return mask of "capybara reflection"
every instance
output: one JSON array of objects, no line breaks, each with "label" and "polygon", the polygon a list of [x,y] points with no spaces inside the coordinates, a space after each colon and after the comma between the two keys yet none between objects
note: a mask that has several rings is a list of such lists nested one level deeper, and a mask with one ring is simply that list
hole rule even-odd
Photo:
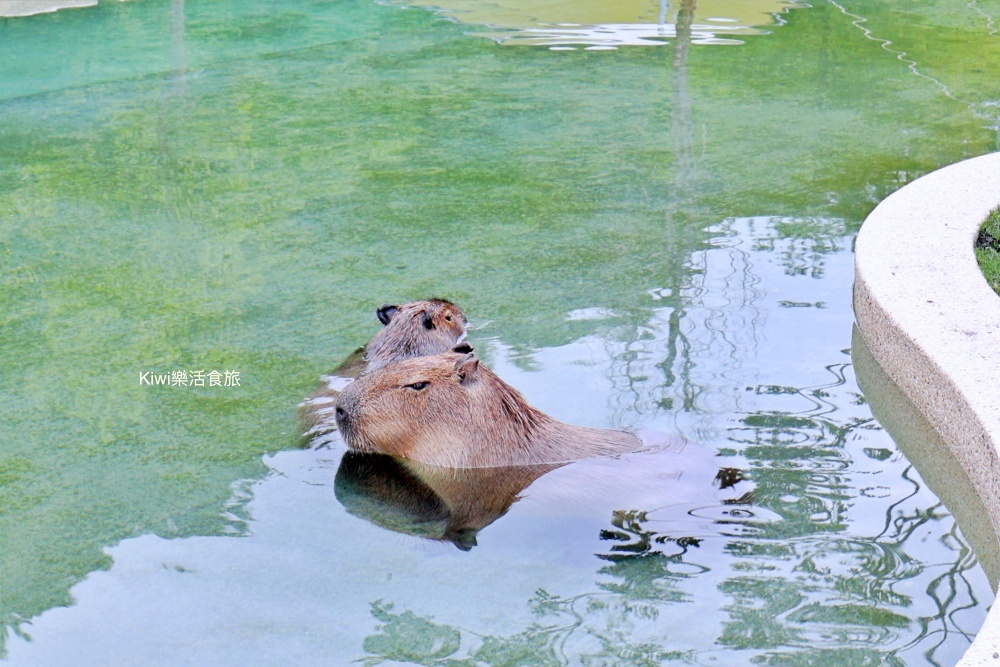
[{"label": "capybara reflection", "polygon": [[527,404],[523,397],[486,367],[466,348],[438,355],[414,358],[391,364],[364,374],[344,390],[336,404],[336,420],[347,445],[358,451],[384,453],[451,468],[544,464],[633,451],[642,445],[638,437],[625,432],[568,425],[550,417]]},{"label": "capybara reflection", "polygon": [[389,530],[453,544],[464,552],[477,545],[480,532],[513,509],[515,530],[554,531],[553,550],[564,553],[569,543],[582,547],[578,551],[614,561],[651,552],[676,553],[706,537],[739,533],[767,516],[760,508],[752,508],[752,486],[739,470],[719,466],[735,460],[717,457],[712,449],[686,440],[648,433],[655,448],[614,457],[597,457],[567,463],[481,468],[445,468],[399,457],[350,451],[343,455],[334,483],[335,496],[351,514]]},{"label": "capybara reflection", "polygon": [[328,375],[322,376],[323,384],[298,407],[304,442],[313,445],[316,438],[320,438],[336,428],[332,412],[334,403],[342,388],[360,374],[393,362],[424,355],[431,355],[447,351],[465,338],[468,319],[459,307],[444,299],[434,298],[396,305],[383,305],[376,310],[377,317],[384,326],[366,345],[358,349]]},{"label": "capybara reflection", "polygon": [[519,493],[537,478],[566,463],[531,466],[514,466],[499,468],[470,468],[456,469],[431,466],[412,460],[385,455],[348,451],[342,458],[335,480],[334,490],[337,498],[350,513],[387,529],[438,541],[450,542],[465,552],[476,545],[479,531],[507,512],[511,505],[519,499]]}]

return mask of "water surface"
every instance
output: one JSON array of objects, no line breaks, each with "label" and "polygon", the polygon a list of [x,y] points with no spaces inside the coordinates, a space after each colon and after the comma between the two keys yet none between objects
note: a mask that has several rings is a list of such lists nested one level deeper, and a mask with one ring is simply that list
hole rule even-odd
[{"label": "water surface", "polygon": [[[0,508],[0,607],[6,660],[13,664],[129,662],[132,656],[220,663],[311,656],[318,663],[487,664],[650,664],[757,661],[772,664],[954,664],[992,602],[991,586],[951,514],[872,415],[851,371],[852,236],[874,203],[923,172],[996,148],[996,3],[829,3],[776,9],[731,44],[698,44],[692,26],[711,17],[670,7],[655,45],[564,51],[510,37],[532,26],[353,0],[331,2],[138,0],[0,22],[0,364]],[[378,304],[434,295],[452,298],[479,324],[470,339],[491,366],[539,407],[566,422],[682,434],[745,471],[754,493],[733,529],[686,509],[657,517],[648,506],[562,522],[540,489],[481,530],[471,550],[386,529],[347,511],[334,491],[342,448],[299,451],[294,407],[323,374],[373,333]],[[140,385],[141,372],[238,372],[240,386]],[[539,22],[603,25],[606,19],[539,15]],[[642,7],[635,24],[658,20],[660,6]]]}]

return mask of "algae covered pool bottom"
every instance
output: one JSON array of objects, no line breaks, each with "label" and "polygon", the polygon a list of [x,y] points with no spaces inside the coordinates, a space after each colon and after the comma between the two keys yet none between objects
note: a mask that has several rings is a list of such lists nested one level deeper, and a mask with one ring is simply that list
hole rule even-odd
[{"label": "algae covered pool bottom", "polygon": [[[995,8],[986,3],[753,4],[717,2],[638,6],[629,20],[580,2],[585,14],[531,27],[532,8],[508,2],[484,19],[466,2],[439,13],[364,0],[130,0],[0,22],[0,393],[0,621],[4,664],[418,664],[423,665],[954,664],[991,605],[996,554],[981,548],[974,505],[952,494],[960,485],[924,461],[906,427],[896,444],[871,413],[880,391],[858,388],[852,354],[852,238],[874,203],[921,172],[996,148]],[[691,440],[683,449],[568,465],[537,477],[448,480],[450,505],[427,495],[414,478],[428,473],[343,458],[343,445],[300,450],[295,409],[324,373],[374,333],[379,304],[432,296],[451,297],[476,325],[468,337],[486,363],[537,406],[566,423],[644,430]],[[878,415],[884,424],[907,422],[895,406]]]}]

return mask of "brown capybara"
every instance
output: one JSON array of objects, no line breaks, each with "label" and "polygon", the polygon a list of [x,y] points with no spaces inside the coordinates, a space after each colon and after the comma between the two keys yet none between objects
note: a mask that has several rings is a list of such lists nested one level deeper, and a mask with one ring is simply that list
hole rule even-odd
[{"label": "brown capybara", "polygon": [[636,450],[641,446],[640,438],[625,432],[567,425],[530,406],[518,392],[504,382],[476,358],[466,347],[447,353],[410,359],[390,364],[363,374],[343,391],[336,404],[335,411],[337,424],[348,446],[359,451],[384,453],[451,468],[485,467],[555,463]]},{"label": "brown capybara", "polygon": [[328,375],[322,376],[323,384],[299,406],[299,417],[305,442],[311,446],[316,438],[337,428],[332,414],[333,404],[343,387],[360,374],[392,362],[419,356],[436,354],[449,350],[465,338],[467,326],[467,318],[459,307],[444,299],[434,298],[395,305],[383,305],[376,310],[377,317],[384,326],[366,345],[358,349]]},{"label": "brown capybara", "polygon": [[449,350],[465,338],[467,327],[467,319],[461,309],[445,299],[431,299],[424,301],[417,301],[396,305],[383,305],[375,312],[384,326],[365,347],[364,357],[367,364],[366,372],[389,363],[415,357],[438,354]]},{"label": "brown capybara", "polygon": [[377,317],[384,326],[369,342],[350,356],[333,371],[332,375],[342,378],[353,378],[366,371],[392,362],[414,357],[437,354],[447,351],[465,338],[467,327],[467,318],[459,307],[444,299],[433,298],[396,305],[385,304],[376,310]]}]

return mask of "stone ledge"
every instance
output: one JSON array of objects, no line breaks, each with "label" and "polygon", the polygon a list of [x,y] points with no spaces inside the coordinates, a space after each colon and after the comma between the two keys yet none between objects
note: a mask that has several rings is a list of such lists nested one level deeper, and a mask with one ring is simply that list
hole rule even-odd
[{"label": "stone ledge", "polygon": [[61,9],[76,7],[90,7],[98,5],[98,0],[0,0],[0,17],[22,17],[54,12]]},{"label": "stone ledge", "polygon": [[[979,229],[991,210],[1000,206],[1000,152],[956,163],[915,180],[884,200],[867,218],[856,241],[854,307],[859,329],[876,359],[939,433],[960,462],[990,516],[994,535],[1000,537],[1000,297],[991,289],[977,266],[973,246]],[[973,644],[958,665],[964,667],[987,665],[1000,666],[1000,605],[995,605]]]}]

